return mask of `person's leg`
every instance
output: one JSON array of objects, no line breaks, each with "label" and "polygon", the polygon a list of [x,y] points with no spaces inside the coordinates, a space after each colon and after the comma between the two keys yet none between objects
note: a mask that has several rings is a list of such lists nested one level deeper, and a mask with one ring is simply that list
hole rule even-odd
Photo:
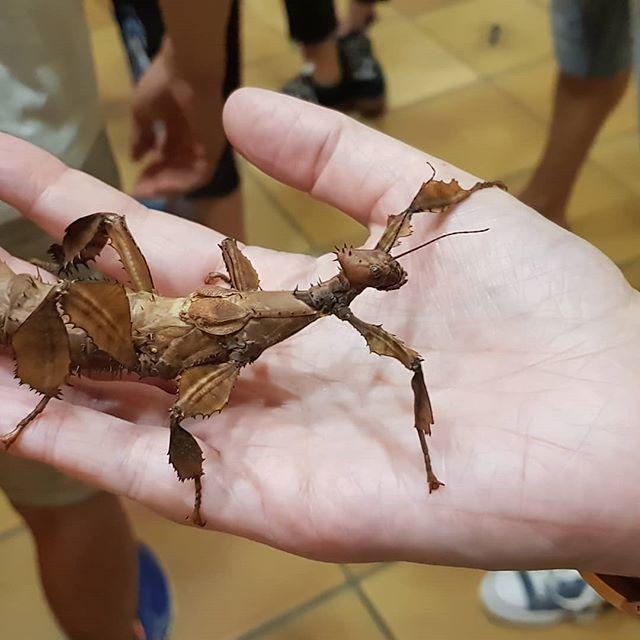
[{"label": "person's leg", "polygon": [[[209,183],[197,191],[178,198],[168,198],[159,204],[168,212],[195,220],[228,236],[245,241],[245,234],[242,198],[240,188],[240,180],[231,146],[227,145]],[[157,0],[113,0],[114,11],[119,23],[122,39],[126,49],[134,81],[138,81],[159,49],[164,35],[164,24]],[[234,0],[227,28],[225,80],[222,89],[223,95],[227,97],[240,86],[241,65],[240,50],[240,9],[239,0]],[[222,122],[211,121],[211,127],[222,127]]]},{"label": "person's leg", "polygon": [[351,33],[364,33],[371,24],[375,21],[376,17],[375,5],[377,0],[351,0],[346,16],[340,22],[338,32],[340,36],[345,36]]},{"label": "person's leg", "polygon": [[[194,219],[206,226],[214,229],[226,236],[246,242],[246,233],[244,221],[242,196],[240,186],[240,178],[233,150],[227,143],[210,183],[201,189],[188,195],[178,207],[190,208]],[[234,0],[227,29],[225,78],[223,88],[223,96],[227,97],[240,86],[241,80],[240,13],[240,0]]]},{"label": "person's leg", "polygon": [[[291,38],[299,44],[309,68],[283,86],[282,91],[286,94],[342,111],[356,111],[365,116],[374,117],[384,113],[386,88],[382,68],[374,55],[371,42],[362,29],[351,29],[339,38],[336,34],[337,21],[332,0],[286,0],[285,5],[287,10]],[[361,2],[354,0],[354,4],[361,8],[354,21],[368,24],[373,14],[372,2],[365,0]]]},{"label": "person's leg", "polygon": [[98,493],[77,504],[58,507],[38,507],[14,504],[32,533],[36,547],[42,585],[52,611],[67,636],[74,640],[132,640],[137,606],[137,576],[136,561],[137,547],[125,515],[117,497],[104,493]]},{"label": "person's leg", "polygon": [[46,465],[0,453],[0,486],[31,531],[36,546],[43,588],[54,615],[68,637],[74,640],[91,639],[132,639],[137,602],[137,580],[136,543],[117,498],[97,491],[65,476]]},{"label": "person's leg", "polygon": [[594,139],[602,125],[625,91],[630,73],[630,47],[629,14],[627,0],[555,0],[552,5],[553,28],[559,69],[552,118],[544,153],[529,183],[520,195],[520,199],[557,223],[566,226],[566,208],[577,177]]},{"label": "person's leg", "polygon": [[335,34],[337,27],[337,20],[333,0],[284,0],[289,23],[290,36],[295,42],[299,43],[305,60],[313,66],[312,77],[319,86],[330,86],[337,85],[342,79],[342,73]]},{"label": "person's leg", "polygon": [[544,153],[530,181],[519,197],[524,202],[558,224],[566,226],[566,210],[572,190],[595,137],[626,89],[630,73],[628,69],[606,78],[585,78],[559,73],[557,81],[552,119]]}]

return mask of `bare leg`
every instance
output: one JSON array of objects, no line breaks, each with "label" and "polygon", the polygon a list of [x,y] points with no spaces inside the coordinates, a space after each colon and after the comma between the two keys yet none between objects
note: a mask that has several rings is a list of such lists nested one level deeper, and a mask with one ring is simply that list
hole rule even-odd
[{"label": "bare leg", "polygon": [[546,145],[543,155],[529,183],[520,195],[521,200],[558,224],[566,227],[566,209],[574,184],[594,139],[608,116],[623,95],[628,83],[630,73],[628,69],[611,76],[599,78],[583,78],[560,73],[557,81],[553,113]]},{"label": "bare leg", "polygon": [[342,73],[339,60],[336,40],[331,37],[319,43],[302,45],[303,54],[306,60],[314,65],[313,79],[319,86],[333,86],[338,84],[342,78]]},{"label": "bare leg", "polygon": [[48,508],[14,505],[32,532],[36,544],[42,584],[48,601],[59,623],[68,637],[74,640],[132,640],[137,604],[136,544],[125,515],[117,498],[108,494],[100,493],[78,504],[62,507]]},{"label": "bare leg", "polygon": [[371,2],[361,2],[357,0],[351,0],[347,15],[344,20],[341,21],[339,29],[339,35],[343,36],[354,32],[359,33],[363,33],[376,18],[375,5]]}]

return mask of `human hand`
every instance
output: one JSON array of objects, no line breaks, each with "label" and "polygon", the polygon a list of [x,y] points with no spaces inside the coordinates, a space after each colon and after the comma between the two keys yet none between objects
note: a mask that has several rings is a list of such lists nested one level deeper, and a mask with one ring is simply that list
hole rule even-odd
[{"label": "human hand", "polygon": [[134,89],[132,103],[132,156],[136,161],[145,158],[147,162],[136,182],[133,195],[140,198],[182,196],[204,185],[212,178],[226,142],[222,125],[223,98],[222,93],[222,69],[207,77],[191,78],[181,74],[173,60],[171,43],[166,39],[162,48]]},{"label": "human hand", "polygon": [[[447,215],[416,214],[413,237],[403,240],[403,250],[446,231],[491,228],[489,233],[451,238],[402,259],[410,281],[396,292],[365,291],[351,306],[362,319],[382,325],[425,356],[425,373],[436,416],[430,445],[435,471],[446,486],[429,496],[413,421],[410,375],[399,363],[370,355],[361,337],[334,318],[324,319],[267,352],[241,374],[229,406],[218,416],[187,425],[206,452],[203,515],[210,528],[236,533],[301,555],[335,561],[403,560],[491,568],[577,567],[602,572],[640,574],[635,545],[639,518],[640,384],[640,300],[613,264],[594,247],[549,222],[500,189],[478,192]],[[225,110],[225,128],[236,149],[266,173],[339,208],[371,229],[373,243],[390,215],[405,208],[428,173],[427,160],[435,165],[438,179],[459,178],[466,187],[475,181],[470,175],[336,113],[269,92],[252,89],[234,93]],[[156,388],[129,382],[91,383],[86,387],[75,381],[61,402],[54,400],[14,445],[16,453],[47,462],[68,473],[110,491],[128,496],[179,522],[191,511],[192,486],[179,484],[167,460],[167,412],[173,398]],[[0,138],[0,196],[57,238],[70,221],[93,210],[123,212],[149,263],[161,294],[182,296],[199,285],[207,272],[221,268],[217,233],[157,212],[151,217],[140,204],[91,178],[66,168],[44,152],[7,136]],[[336,273],[331,255],[314,258],[251,247],[246,250],[267,289],[289,289]],[[35,397],[12,381],[12,363],[5,359],[0,398],[0,432],[9,431],[34,405]],[[119,274],[117,261],[100,265],[111,274]]]}]

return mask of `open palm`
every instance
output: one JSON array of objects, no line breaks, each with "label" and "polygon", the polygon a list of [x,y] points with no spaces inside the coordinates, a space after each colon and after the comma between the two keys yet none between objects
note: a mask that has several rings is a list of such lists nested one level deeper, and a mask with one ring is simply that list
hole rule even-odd
[{"label": "open palm", "polygon": [[[593,247],[551,223],[500,190],[479,191],[448,215],[417,214],[406,249],[445,231],[491,228],[489,233],[446,239],[402,260],[410,281],[396,292],[365,292],[351,306],[360,319],[383,326],[425,356],[425,372],[434,407],[435,427],[430,443],[435,472],[447,486],[429,496],[414,423],[410,375],[400,364],[370,354],[361,336],[335,318],[324,319],[269,351],[242,373],[229,405],[220,415],[188,425],[206,451],[203,512],[209,527],[239,534],[309,557],[346,561],[398,559],[489,567],[578,566],[598,571],[638,572],[619,551],[631,547],[640,514],[640,470],[635,453],[640,449],[640,300],[612,263]],[[242,90],[229,99],[224,117],[227,132],[236,149],[265,172],[339,208],[371,228],[374,242],[390,215],[405,208],[429,172],[426,161],[434,162],[439,180],[457,176],[466,187],[474,177],[332,112],[261,90]],[[191,510],[192,486],[179,484],[167,462],[167,412],[173,398],[158,388],[133,382],[87,383],[65,390],[64,401],[53,402],[15,445],[15,453],[45,461],[76,477],[140,501],[180,522]],[[9,137],[0,138],[0,196],[57,237],[71,220],[95,210],[125,213],[163,295],[185,295],[221,264],[216,233],[158,212],[148,212],[133,200],[91,178],[68,169],[42,151]],[[333,255],[317,259],[249,247],[246,252],[258,270],[264,290],[291,288],[334,275]],[[34,396],[16,387],[8,358],[0,382],[0,431],[7,431],[34,406]],[[100,267],[118,274],[117,263],[104,260]]]}]

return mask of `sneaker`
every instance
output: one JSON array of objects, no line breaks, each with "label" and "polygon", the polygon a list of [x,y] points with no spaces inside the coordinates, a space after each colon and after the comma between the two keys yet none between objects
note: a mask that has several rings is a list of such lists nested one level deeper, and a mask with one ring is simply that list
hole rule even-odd
[{"label": "sneaker", "polygon": [[138,605],[138,618],[136,632],[136,637],[140,640],[166,640],[168,636],[171,618],[171,603],[168,582],[158,561],[150,550],[145,546],[141,544],[138,549],[138,566],[139,582]]},{"label": "sneaker", "polygon": [[366,117],[376,117],[382,115],[386,108],[385,94],[386,90],[384,77],[381,66],[373,54],[371,42],[366,35],[359,33],[352,33],[338,39],[338,49],[343,78],[337,85],[325,86],[316,84],[313,79],[313,66],[306,65],[301,73],[283,86],[282,92],[297,98],[344,112],[355,111]]},{"label": "sneaker", "polygon": [[491,617],[502,623],[525,626],[549,626],[568,620],[587,622],[595,618],[601,611],[605,603],[600,597],[581,577],[576,570],[549,570],[547,571],[507,571],[487,573],[482,581],[479,592],[480,600]]}]

